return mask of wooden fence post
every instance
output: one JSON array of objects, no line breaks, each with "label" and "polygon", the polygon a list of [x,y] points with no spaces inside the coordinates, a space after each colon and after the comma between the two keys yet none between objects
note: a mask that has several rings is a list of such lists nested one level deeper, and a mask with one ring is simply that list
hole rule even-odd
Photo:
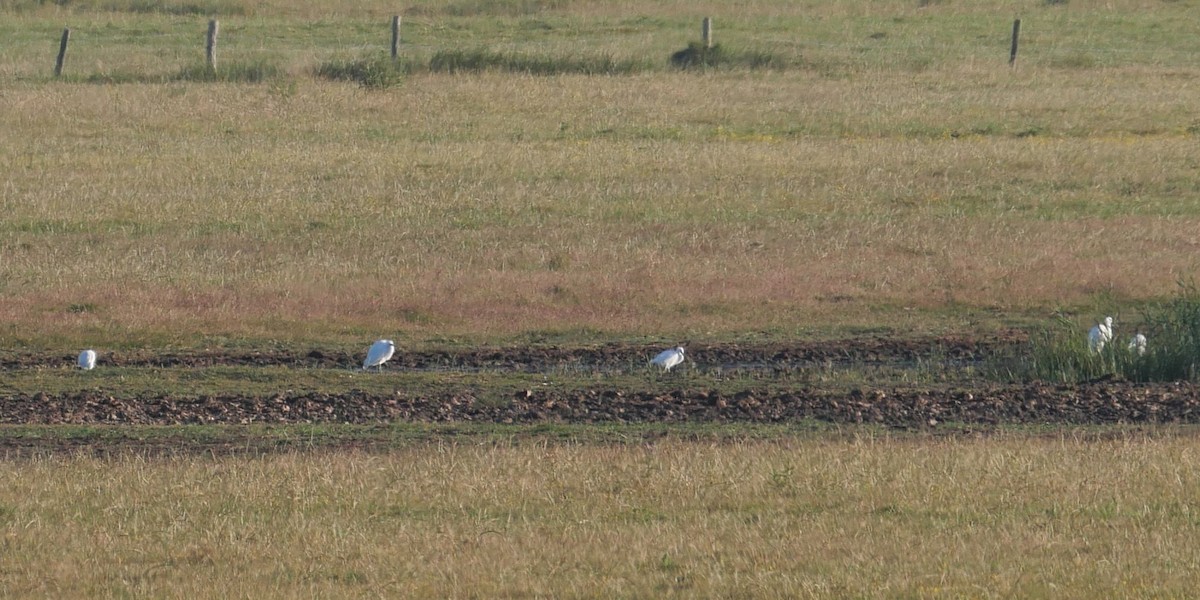
[{"label": "wooden fence post", "polygon": [[217,19],[211,19],[208,26],[206,45],[206,60],[209,71],[216,71],[216,45],[219,25]]},{"label": "wooden fence post", "polygon": [[705,48],[711,48],[713,45],[713,38],[712,21],[711,17],[705,17],[702,22],[702,39]]},{"label": "wooden fence post", "polygon": [[1014,67],[1018,51],[1018,44],[1021,21],[1020,19],[1015,19],[1013,24],[1011,46],[1009,63],[1010,67]]},{"label": "wooden fence post", "polygon": [[397,58],[399,49],[400,39],[401,16],[397,15],[392,17],[392,21],[391,28],[392,32],[391,43],[391,56],[393,60]]},{"label": "wooden fence post", "polygon": [[70,28],[65,28],[62,34],[59,51],[57,57],[54,71],[54,75],[56,78],[61,76],[63,68],[70,35]]}]

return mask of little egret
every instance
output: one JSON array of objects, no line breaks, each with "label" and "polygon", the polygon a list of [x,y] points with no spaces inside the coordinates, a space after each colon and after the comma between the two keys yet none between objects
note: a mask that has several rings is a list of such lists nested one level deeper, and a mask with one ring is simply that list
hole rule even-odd
[{"label": "little egret", "polygon": [[367,356],[363,364],[363,370],[373,367],[378,367],[382,370],[382,364],[390,359],[394,352],[394,344],[393,340],[381,339],[372,344],[368,351]]},{"label": "little egret", "polygon": [[1128,346],[1128,350],[1140,356],[1145,354],[1147,347],[1147,339],[1145,335],[1139,332],[1134,335],[1131,339]]},{"label": "little egret", "polygon": [[662,368],[664,372],[668,371],[675,366],[683,362],[685,357],[685,351],[681,345],[676,348],[665,350],[657,355],[650,363]]},{"label": "little egret", "polygon": [[97,355],[95,351],[91,349],[84,350],[79,356],[77,363],[79,367],[85,370],[92,370],[95,366]]},{"label": "little egret", "polygon": [[1106,316],[1103,322],[1099,323],[1091,328],[1088,333],[1088,343],[1090,351],[1094,353],[1099,353],[1104,349],[1105,345],[1112,341],[1113,329],[1113,318],[1110,316]]}]

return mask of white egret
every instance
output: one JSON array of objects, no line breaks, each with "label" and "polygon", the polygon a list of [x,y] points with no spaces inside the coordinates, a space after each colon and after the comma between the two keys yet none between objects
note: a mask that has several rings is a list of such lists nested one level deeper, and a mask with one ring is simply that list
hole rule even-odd
[{"label": "white egret", "polygon": [[367,356],[363,364],[363,370],[373,367],[378,367],[382,370],[382,364],[390,359],[393,355],[395,346],[393,340],[381,339],[372,344],[368,351]]},{"label": "white egret", "polygon": [[1140,356],[1145,354],[1147,347],[1147,339],[1145,335],[1139,332],[1134,335],[1131,339],[1128,346],[1128,350]]},{"label": "white egret", "polygon": [[1110,316],[1106,316],[1103,322],[1099,323],[1091,328],[1088,333],[1088,343],[1090,351],[1094,353],[1098,353],[1102,351],[1106,345],[1112,341],[1113,331],[1113,318]]},{"label": "white egret", "polygon": [[681,345],[676,348],[665,350],[658,354],[650,363],[662,368],[664,372],[668,371],[675,366],[683,362],[685,357],[685,351]]},{"label": "white egret", "polygon": [[95,366],[97,355],[95,351],[91,349],[84,350],[79,356],[77,363],[79,367],[85,370],[92,370]]}]

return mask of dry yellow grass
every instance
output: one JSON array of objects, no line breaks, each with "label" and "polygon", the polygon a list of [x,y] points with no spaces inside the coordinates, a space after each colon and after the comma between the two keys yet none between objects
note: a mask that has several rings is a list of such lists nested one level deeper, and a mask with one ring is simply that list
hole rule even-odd
[{"label": "dry yellow grass", "polygon": [[[1142,96],[1110,97],[1107,113],[1086,113],[1105,89],[1088,75],[966,73],[939,84],[946,74],[910,81],[843,82],[796,74],[632,77],[628,78],[422,77],[391,93],[368,93],[345,86],[301,82],[292,90],[228,86],[49,86],[11,91],[0,126],[39,135],[5,137],[1,150],[11,163],[3,193],[3,321],[49,335],[86,330],[270,335],[286,328],[308,338],[335,335],[370,323],[380,329],[507,334],[528,329],[586,327],[613,331],[720,331],[811,326],[815,323],[870,324],[879,310],[963,306],[1016,312],[1088,302],[1097,292],[1138,299],[1167,292],[1196,267],[1195,147],[1176,109],[1194,102],[1183,83]],[[1079,121],[1058,122],[1059,109],[1043,100],[1052,84],[1054,104],[1071,106]],[[896,86],[945,89],[941,102]],[[1148,85],[1162,73],[1126,74]]]},{"label": "dry yellow grass", "polygon": [[907,440],[884,437],[711,444],[671,441],[648,446],[429,444],[381,455],[322,453],[243,458],[51,458],[0,463],[0,588],[13,597],[532,597],[1020,597],[1089,598],[1188,597],[1199,583],[1196,510],[1200,462],[1192,437],[1125,435],[1109,440],[1006,434],[990,439]]}]

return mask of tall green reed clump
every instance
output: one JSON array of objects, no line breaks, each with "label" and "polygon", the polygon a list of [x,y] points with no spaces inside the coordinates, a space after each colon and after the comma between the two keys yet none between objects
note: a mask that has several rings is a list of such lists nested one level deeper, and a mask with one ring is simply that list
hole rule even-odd
[{"label": "tall green reed clump", "polygon": [[1145,312],[1141,329],[1148,339],[1145,354],[1132,363],[1129,378],[1140,381],[1157,381],[1180,380],[1200,381],[1200,290],[1195,282],[1180,283],[1180,292],[1173,298],[1152,306]]},{"label": "tall green reed clump", "polygon": [[[1087,328],[1082,328],[1073,320],[1061,316],[1056,323],[1032,334],[1028,350],[1024,356],[1011,356],[999,359],[1006,364],[995,370],[1016,378],[1070,383],[1109,378],[1143,382],[1162,381],[1200,380],[1200,291],[1194,283],[1180,283],[1180,290],[1175,297],[1150,304],[1141,311],[1141,317],[1135,325],[1116,320],[1112,340],[1097,352],[1088,345]],[[1148,338],[1144,350],[1140,350],[1131,341],[1139,332]]]}]

